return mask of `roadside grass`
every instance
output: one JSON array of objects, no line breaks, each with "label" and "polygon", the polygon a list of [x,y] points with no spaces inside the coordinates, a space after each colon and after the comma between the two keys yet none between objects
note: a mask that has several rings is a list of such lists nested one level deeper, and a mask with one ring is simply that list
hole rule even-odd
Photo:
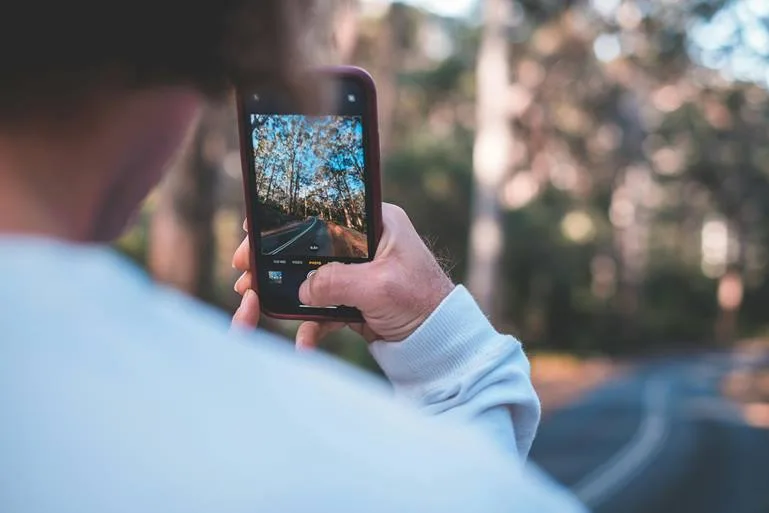
[{"label": "roadside grass", "polygon": [[736,369],[727,375],[721,383],[722,394],[737,405],[746,423],[756,428],[769,429],[769,338],[757,338],[739,342],[735,349],[735,356],[739,364]]}]

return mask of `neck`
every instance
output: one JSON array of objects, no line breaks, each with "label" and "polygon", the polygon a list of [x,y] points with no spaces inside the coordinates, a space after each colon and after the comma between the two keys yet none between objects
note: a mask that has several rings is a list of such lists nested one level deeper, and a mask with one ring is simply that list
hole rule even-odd
[{"label": "neck", "polygon": [[0,236],[7,233],[45,236],[77,242],[109,240],[119,235],[132,213],[160,178],[169,161],[183,146],[185,135],[192,135],[202,100],[198,92],[180,88],[160,88],[138,91],[105,93],[83,106],[79,119],[45,120],[32,120],[26,132],[17,126],[15,131],[0,131]]},{"label": "neck", "polygon": [[88,240],[92,228],[89,223],[96,206],[86,198],[98,197],[92,192],[100,187],[95,175],[73,171],[77,169],[94,169],[91,162],[74,162],[66,160],[67,151],[50,140],[21,143],[17,138],[12,141],[0,137],[0,234],[33,235],[76,241]]}]

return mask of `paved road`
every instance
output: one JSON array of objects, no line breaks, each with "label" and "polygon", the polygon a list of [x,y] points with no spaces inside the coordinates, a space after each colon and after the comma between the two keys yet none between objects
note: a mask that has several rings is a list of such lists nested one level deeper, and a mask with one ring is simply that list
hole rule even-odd
[{"label": "paved road", "polygon": [[680,358],[648,363],[635,374],[596,391],[578,404],[551,415],[543,424],[532,452],[533,461],[570,489],[594,512],[709,513],[752,513],[769,512],[769,431],[748,426],[733,405],[720,397],[717,390],[722,377],[737,366],[757,364],[738,360],[727,354],[712,354],[704,356]]},{"label": "paved road", "polygon": [[326,222],[314,217],[302,223],[291,226],[262,238],[262,252],[270,255],[334,256],[333,244]]}]

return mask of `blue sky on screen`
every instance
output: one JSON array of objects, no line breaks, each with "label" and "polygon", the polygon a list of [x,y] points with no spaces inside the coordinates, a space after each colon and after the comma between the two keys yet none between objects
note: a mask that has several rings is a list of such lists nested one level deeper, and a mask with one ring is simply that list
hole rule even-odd
[{"label": "blue sky on screen", "polygon": [[[351,121],[355,153],[352,157],[361,168],[364,162],[363,131],[360,117],[354,116],[329,116],[309,117],[302,115],[277,115],[251,114],[252,128],[257,121],[264,121],[269,129],[263,131],[268,141],[275,141],[277,145],[276,152],[288,151],[287,142],[291,133],[303,133],[306,138],[305,143],[301,144],[297,157],[299,167],[308,178],[324,166],[340,171],[348,169],[352,165],[348,162],[350,156],[335,152],[333,147],[312,143],[313,136],[320,132],[328,130],[335,120],[342,118]],[[344,179],[351,191],[356,192],[363,190],[364,184],[346,173]],[[254,148],[258,147],[257,130],[252,130],[252,139]],[[258,159],[255,166],[260,166]]]}]

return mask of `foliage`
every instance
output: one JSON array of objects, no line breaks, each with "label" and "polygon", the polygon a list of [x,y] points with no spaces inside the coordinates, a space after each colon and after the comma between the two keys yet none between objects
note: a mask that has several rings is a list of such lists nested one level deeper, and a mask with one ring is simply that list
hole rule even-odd
[{"label": "foliage", "polygon": [[[261,203],[271,207],[288,218],[301,219],[313,216],[365,232],[366,226],[363,170],[364,166],[363,130],[360,118],[349,116],[324,116],[313,118],[295,115],[253,115],[252,120],[252,133],[257,191]],[[276,225],[285,222],[276,217]]]},{"label": "foliage", "polygon": [[[769,247],[769,97],[757,70],[765,70],[769,52],[756,47],[769,25],[769,12],[760,0],[659,0],[515,1],[508,26],[513,74],[507,98],[499,98],[499,108],[508,110],[515,140],[508,179],[498,194],[504,208],[505,254],[497,292],[504,313],[500,328],[515,332],[534,349],[559,349],[584,353],[640,352],[683,344],[713,345],[726,325],[731,338],[767,332],[769,323],[764,310],[769,298],[766,258]],[[380,92],[381,129],[385,139],[384,171],[385,199],[402,205],[458,282],[465,277],[471,209],[472,140],[475,129],[475,68],[480,29],[476,19],[445,19],[396,2],[384,16],[360,19],[352,61],[372,71]],[[349,140],[323,157],[329,163],[318,178],[291,172],[290,155],[274,151],[275,141],[256,137],[263,165],[257,166],[259,190],[293,215],[306,215],[311,209],[333,208],[325,214],[339,222],[347,216],[338,206],[360,213],[362,200],[355,196],[356,165],[335,165],[334,152],[349,152]],[[239,209],[240,195],[222,197],[223,208]],[[336,353],[347,347],[346,335],[327,344]],[[743,291],[723,288],[736,275]],[[347,357],[359,362],[361,355],[346,352]],[[236,177],[230,188],[239,193]]]},{"label": "foliage", "polygon": [[[628,353],[681,344],[713,344],[722,310],[717,293],[719,280],[732,268],[744,277],[745,293],[734,335],[748,335],[767,323],[758,301],[769,293],[764,264],[769,201],[769,105],[765,91],[756,84],[731,80],[702,65],[704,51],[691,27],[706,27],[722,13],[740,7],[736,1],[685,1],[619,0],[612,2],[515,2],[509,30],[514,71],[508,98],[500,98],[500,108],[510,108],[516,142],[509,181],[499,195],[509,212],[505,219],[506,251],[498,290],[507,325],[533,346],[588,352]],[[438,251],[450,255],[455,279],[463,279],[470,209],[471,138],[474,125],[473,73],[478,42],[476,25],[415,12],[408,18],[424,31],[439,25],[452,43],[452,51],[442,59],[429,59],[430,49],[412,42],[402,62],[419,63],[400,70],[396,120],[399,130],[385,168],[386,197],[403,205]],[[714,268],[703,251],[705,229],[709,222],[723,222],[728,232],[724,257]],[[740,55],[740,38],[734,38],[720,50],[726,55]],[[374,29],[362,39],[383,37]],[[377,69],[363,54],[359,63]]]}]

